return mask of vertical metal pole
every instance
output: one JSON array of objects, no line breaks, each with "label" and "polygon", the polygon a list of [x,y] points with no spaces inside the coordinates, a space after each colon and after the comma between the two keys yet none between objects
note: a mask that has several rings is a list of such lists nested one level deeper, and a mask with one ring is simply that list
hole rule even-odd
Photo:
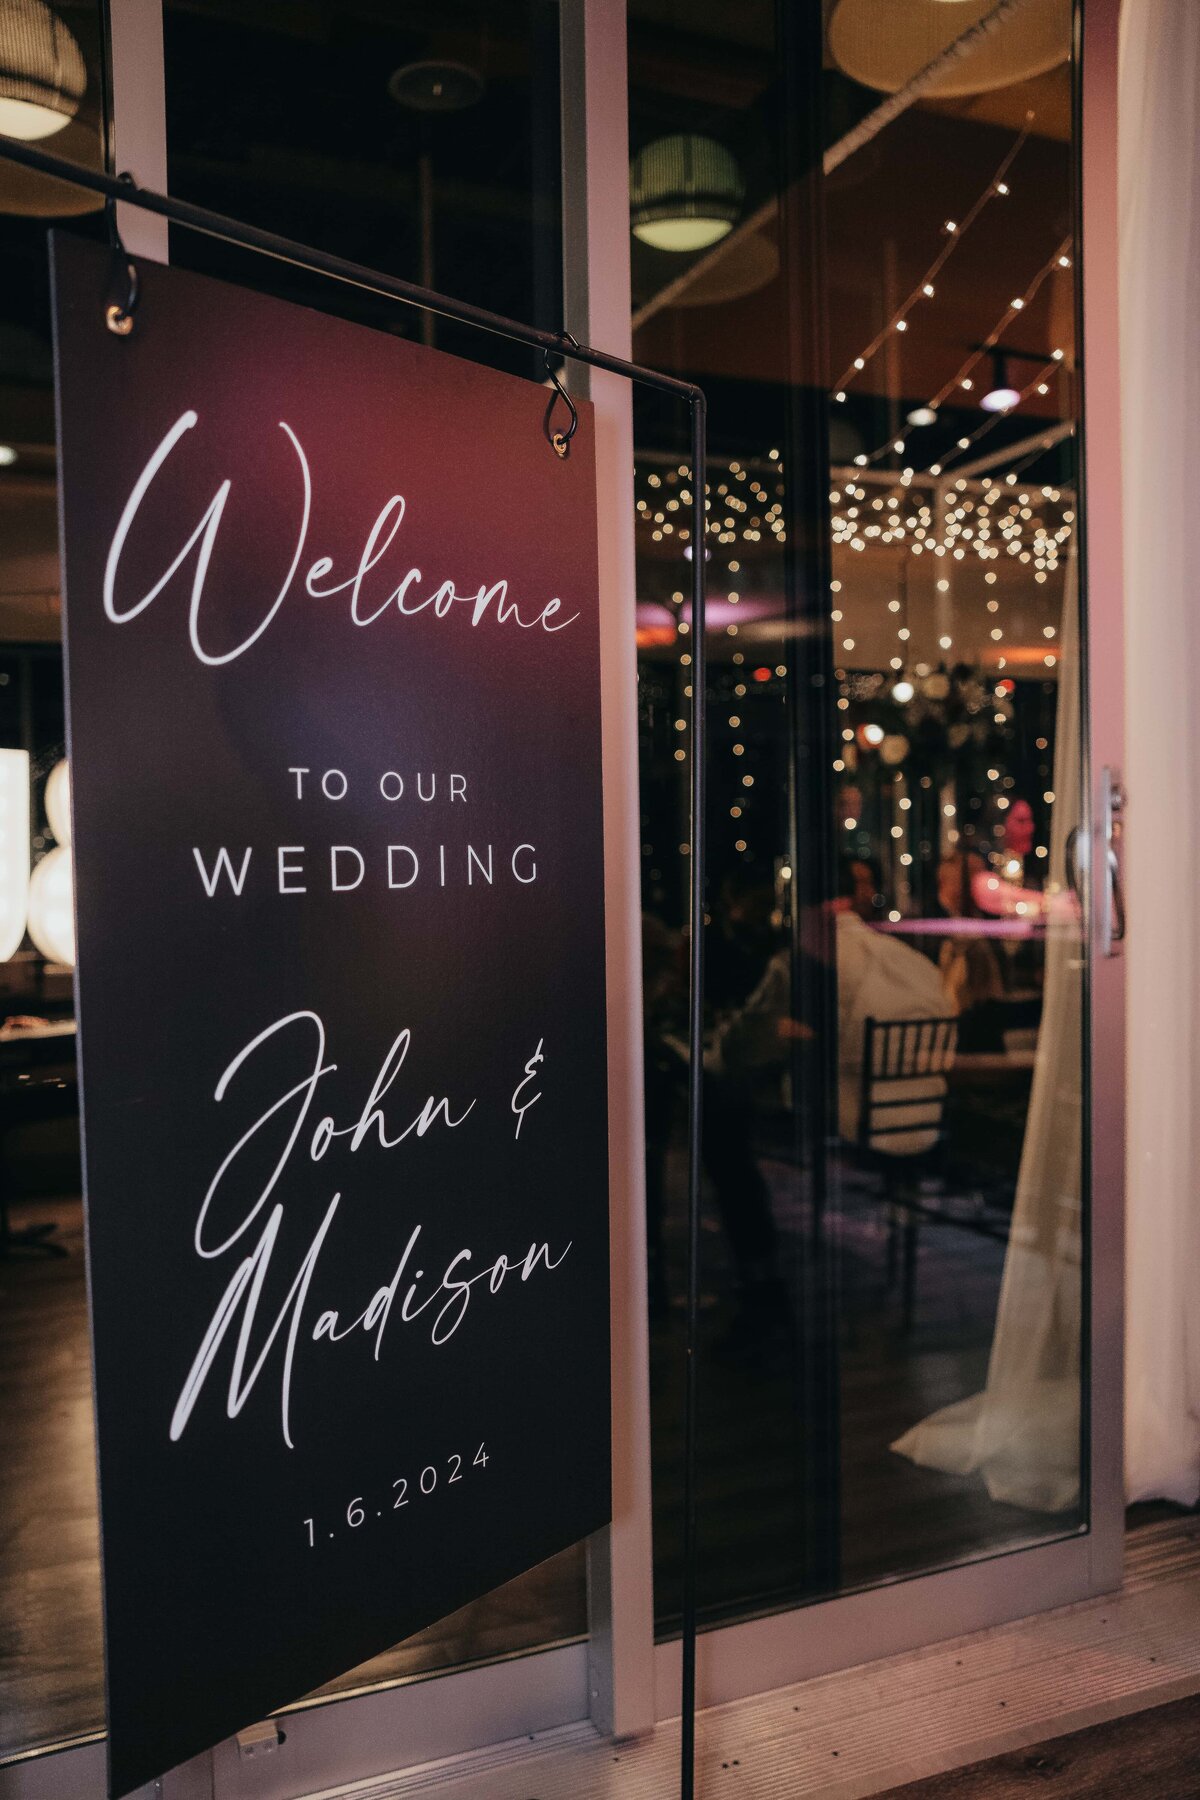
[{"label": "vertical metal pole", "polygon": [[829,1149],[837,1134],[837,1004],[834,930],[827,903],[836,892],[833,763],[839,731],[830,605],[831,545],[822,88],[823,25],[820,7],[776,0],[776,45],[781,74],[779,147],[780,245],[788,304],[785,345],[785,588],[793,636],[786,659],[790,773],[788,830],[792,873],[790,951],[792,1016],[811,1024],[816,1042],[792,1045],[792,1145],[803,1228],[795,1237],[791,1274],[795,1286],[794,1369],[795,1397],[793,1519],[797,1587],[807,1595],[836,1593],[840,1581],[840,1484],[839,1269],[832,1226],[840,1195]]},{"label": "vertical metal pole", "polygon": [[704,935],[705,916],[706,664],[705,619],[706,579],[706,403],[699,394],[691,401],[692,473],[692,652],[693,664],[690,859],[690,943],[688,1237],[685,1378],[683,1614],[682,1627],[681,1762],[681,1800],[693,1800],[695,1772],[696,1647],[697,1629],[697,1436],[700,1225],[703,1165]]}]

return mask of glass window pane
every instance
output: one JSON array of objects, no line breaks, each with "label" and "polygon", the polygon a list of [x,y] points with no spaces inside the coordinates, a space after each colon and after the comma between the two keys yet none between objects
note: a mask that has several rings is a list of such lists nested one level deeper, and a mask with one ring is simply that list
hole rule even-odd
[{"label": "glass window pane", "polygon": [[[334,254],[552,330],[561,329],[561,190],[557,5],[551,0],[453,0],[448,4],[262,6],[173,4],[164,8],[169,185],[174,194]],[[541,374],[531,351],[381,297],[172,228],[172,259],[526,375]]]},{"label": "glass window pane", "polygon": [[[65,756],[47,226],[99,236],[103,217],[91,195],[0,164],[0,261],[6,273],[0,298],[0,783],[4,795],[0,834],[0,888],[18,897],[0,932],[0,1235],[0,1518],[0,1619],[0,1757],[98,1728],[103,1717],[97,1523],[81,1209],[71,970],[60,962],[33,905],[32,935],[23,928],[23,880],[59,848],[46,811],[47,778]],[[90,168],[102,167],[106,112],[102,7],[78,3],[60,10],[60,24],[77,48],[82,87],[74,113],[38,140],[44,149]],[[76,68],[76,53],[67,45],[61,67]]]},{"label": "glass window pane", "polygon": [[[952,7],[929,44],[853,0],[781,11],[765,4],[687,17],[635,0],[630,27],[635,356],[700,382],[710,395],[708,754],[710,758],[701,1400],[701,1606],[710,1621],[868,1586],[1062,1535],[1084,1526],[1080,1448],[1084,958],[1071,860],[1082,809],[1075,424],[1074,144],[1069,31],[1038,37],[1016,14],[978,66],[967,60],[879,127],[871,112],[958,35]],[[678,1623],[683,1316],[687,818],[692,653],[684,430],[666,407],[638,398],[637,511],[657,1611],[662,1631]]]}]

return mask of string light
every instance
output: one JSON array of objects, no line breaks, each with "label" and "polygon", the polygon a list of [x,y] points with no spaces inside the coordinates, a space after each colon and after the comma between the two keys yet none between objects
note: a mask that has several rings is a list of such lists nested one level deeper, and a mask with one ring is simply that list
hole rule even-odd
[{"label": "string light", "polygon": [[[1013,299],[980,346],[970,354],[951,378],[914,412],[924,418],[927,414],[938,415],[948,398],[957,391],[973,392],[975,384],[973,372],[981,361],[994,350],[1010,324],[1031,303],[1048,277],[1057,269],[1070,265],[1068,238],[1057,248],[1053,255],[1038,271],[1023,294]],[[891,454],[903,453],[903,445],[891,438],[870,451],[857,454],[853,460],[857,468],[869,468]],[[1019,395],[1019,400],[1025,400],[1063,359],[1063,352],[1056,350],[1049,363]],[[981,432],[958,439],[957,448],[961,450],[970,446]],[[929,464],[927,472],[933,475],[941,474],[946,458],[944,453],[942,461]],[[994,413],[994,419],[1003,418],[1012,410],[1019,401]],[[951,452],[948,460],[953,460],[955,452]]]},{"label": "string light", "polygon": [[[1035,391],[1048,392],[1046,377],[1062,370],[1065,366],[1063,352],[1056,349],[1049,360],[1026,386],[1015,393],[1015,397],[1006,404],[991,410],[987,419],[972,432],[958,440],[957,452],[962,452],[972,448],[1002,420],[1007,417]],[[950,452],[947,461],[951,463],[957,460],[956,452]]]},{"label": "string light", "polygon": [[[907,469],[900,478],[835,469],[830,495],[834,542],[858,552],[887,546],[906,555],[931,554],[960,561],[971,556],[990,586],[997,580],[994,564],[1002,557],[1022,563],[1041,584],[1059,569],[1074,525],[1073,494],[1053,486],[1022,483],[1022,471],[1065,433],[1061,427],[994,474],[938,481],[932,470],[921,474]],[[719,499],[707,527],[715,541],[711,555],[720,557],[719,545],[754,544],[783,534],[783,468],[777,451],[768,466],[733,462],[712,472]],[[682,464],[675,480],[666,472],[639,470],[638,525],[649,536],[671,522],[671,503],[688,504],[678,480],[687,474]],[[852,674],[843,692],[862,698],[864,681],[879,681],[895,705],[907,706],[917,699],[919,675],[910,680],[898,655],[891,658],[889,676],[886,655],[877,675]],[[906,906],[907,876],[917,850],[927,859],[927,845],[906,842],[909,802],[902,801],[889,830],[899,905]],[[736,557],[723,558],[730,580],[726,596],[731,604],[755,597],[753,577],[743,577],[742,591],[732,584],[740,566]],[[1055,372],[1066,364],[1063,352],[1059,350],[1021,393],[1046,392]],[[847,753],[832,760],[835,775],[856,767],[855,730],[844,731]],[[689,624],[678,616],[685,597],[677,588],[664,614],[684,638]],[[745,670],[757,683],[786,676],[786,664]],[[729,745],[735,771],[745,766],[747,746],[741,742]],[[748,774],[737,789],[747,806],[753,802],[754,776]],[[1055,670],[1058,660],[1052,640],[1040,659],[1046,672]],[[997,420],[989,419],[968,436],[961,449],[978,442]],[[1005,634],[1001,622],[987,620],[992,646],[1002,644]],[[738,855],[750,857],[747,839],[738,838],[733,845]],[[668,555],[669,534],[659,536],[659,560]],[[840,596],[844,583],[835,577],[830,583],[831,596]],[[902,651],[911,636],[906,626],[897,631]],[[994,721],[999,728],[1008,723],[1007,712],[997,710]],[[904,440],[889,441],[895,454],[904,454]],[[851,832],[861,828],[858,817],[844,822]],[[1053,640],[1057,629],[1043,626],[1043,637]],[[944,633],[940,648],[950,651],[953,641]],[[992,649],[990,667],[1005,668]],[[728,722],[736,732],[742,721],[735,713]],[[747,692],[744,680],[733,689],[740,698]],[[888,611],[894,615],[901,603],[889,598]],[[742,807],[731,808],[731,819],[741,819]],[[833,608],[833,624],[841,623],[840,609]],[[995,615],[997,601],[988,599],[987,610]],[[674,753],[678,763],[687,760],[682,748]],[[936,584],[941,592],[949,591],[944,578]],[[680,662],[691,662],[685,649]],[[959,835],[947,825],[950,838]]]},{"label": "string light", "polygon": [[936,279],[957,246],[993,198],[1007,196],[1010,190],[1004,179],[1028,137],[1034,121],[1034,113],[1028,112],[1021,130],[990,180],[960,223],[948,219],[943,228],[946,240],[921,279],[863,351],[853,359],[834,385],[836,400],[842,403],[857,374],[862,373],[892,333],[907,331],[907,315],[921,300],[934,298]]},{"label": "string light", "polygon": [[1035,275],[1023,294],[1013,300],[983,342],[966,360],[955,374],[928,402],[936,411],[956,388],[966,387],[969,392],[974,383],[971,379],[973,370],[994,348],[1013,319],[1031,303],[1048,277],[1058,268],[1070,266],[1069,255],[1070,239],[1065,239]]}]

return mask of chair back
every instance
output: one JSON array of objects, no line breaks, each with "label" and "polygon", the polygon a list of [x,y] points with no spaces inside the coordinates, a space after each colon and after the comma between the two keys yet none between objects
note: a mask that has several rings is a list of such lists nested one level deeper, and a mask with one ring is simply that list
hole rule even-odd
[{"label": "chair back", "polygon": [[947,1087],[945,1077],[954,1064],[959,1024],[955,1016],[880,1020],[868,1017],[864,1023],[859,1130],[859,1147],[892,1155],[926,1155],[942,1140]]}]

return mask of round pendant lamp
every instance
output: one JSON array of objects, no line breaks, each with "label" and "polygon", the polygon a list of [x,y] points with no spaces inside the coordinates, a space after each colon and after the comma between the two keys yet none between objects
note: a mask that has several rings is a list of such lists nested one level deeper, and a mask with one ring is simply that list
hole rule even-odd
[{"label": "round pendant lamp", "polygon": [[426,113],[444,113],[462,111],[476,104],[483,96],[485,89],[483,77],[477,70],[457,61],[430,59],[406,65],[394,71],[388,82],[388,92],[397,103],[411,110]]},{"label": "round pendant lamp", "polygon": [[74,967],[76,958],[75,937],[73,856],[70,846],[59,845],[42,858],[33,869],[28,889],[28,933],[34,944],[47,961],[67,968]]},{"label": "round pendant lamp", "polygon": [[29,830],[29,756],[24,750],[0,749],[0,962],[10,960],[24,938],[26,927],[30,853]]},{"label": "round pendant lamp", "polygon": [[70,770],[68,760],[62,759],[53,768],[45,785],[43,803],[50,829],[58,843],[34,866],[28,887],[28,932],[36,947],[48,961],[66,967],[73,967],[75,962],[74,888]]},{"label": "round pendant lamp", "polygon": [[655,140],[633,158],[630,173],[631,224],[635,237],[652,247],[677,253],[698,251],[713,245],[729,233],[740,214],[746,190],[736,159],[724,146],[709,138],[695,135],[677,135]]},{"label": "round pendant lamp", "polygon": [[66,26],[43,0],[4,0],[0,7],[0,133],[22,140],[44,139],[65,128],[75,116],[86,89],[86,68],[81,48]]},{"label": "round pendant lamp", "polygon": [[[897,92],[996,8],[996,0],[838,0],[828,27],[828,47],[834,62],[853,80],[883,93]],[[1068,61],[1072,39],[1072,0],[1027,0],[983,38],[969,54],[951,60],[924,92],[944,98],[986,93],[1042,74]]]},{"label": "round pendant lamp", "polygon": [[71,787],[69,762],[64,758],[54,765],[46,782],[43,795],[43,804],[50,830],[59,845],[69,845],[72,841]]}]

